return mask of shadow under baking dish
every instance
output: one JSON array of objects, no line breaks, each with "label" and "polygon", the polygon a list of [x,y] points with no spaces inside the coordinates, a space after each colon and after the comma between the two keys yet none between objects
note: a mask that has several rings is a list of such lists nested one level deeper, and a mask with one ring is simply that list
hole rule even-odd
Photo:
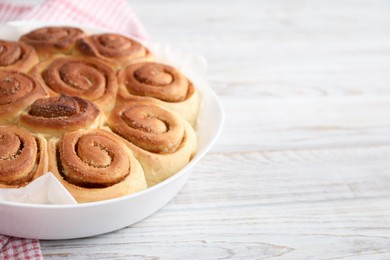
[{"label": "shadow under baking dish", "polygon": [[[200,56],[183,53],[166,45],[151,45],[143,43],[155,52],[158,60],[175,66],[191,79],[201,94],[201,104],[197,127],[198,147],[197,154],[186,167],[168,179],[152,187],[137,193],[119,198],[96,202],[72,205],[44,205],[28,204],[0,201],[0,234],[18,237],[42,239],[68,239],[92,236],[109,232],[131,225],[149,216],[167,204],[184,185],[193,167],[209,150],[216,140],[222,129],[224,121],[224,113],[222,105],[215,93],[210,89],[205,78],[206,60]],[[89,33],[103,33],[107,30],[75,24],[32,22],[12,22],[7,25],[1,25],[0,38],[12,40],[17,40],[20,35],[35,28],[52,25],[67,25],[79,27]]]}]

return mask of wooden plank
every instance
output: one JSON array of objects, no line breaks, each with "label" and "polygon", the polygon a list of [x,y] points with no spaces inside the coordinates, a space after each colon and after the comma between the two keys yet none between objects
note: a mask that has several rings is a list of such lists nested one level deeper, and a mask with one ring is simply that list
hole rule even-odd
[{"label": "wooden plank", "polygon": [[193,259],[214,259],[228,257],[239,259],[261,258],[281,256],[303,258],[322,258],[379,256],[385,258],[390,255],[390,185],[389,160],[390,146],[336,149],[276,151],[272,152],[234,153],[213,153],[206,157],[196,168],[186,186],[172,202],[156,214],[140,223],[126,229],[94,238],[68,241],[42,241],[46,258],[54,258],[65,255],[72,258],[81,255],[86,258],[109,256],[121,258],[129,257],[175,259],[186,257]]},{"label": "wooden plank", "polygon": [[390,17],[387,12],[389,8],[385,1],[368,2],[364,1],[339,1],[326,4],[322,1],[276,1],[220,1],[172,2],[168,3],[156,1],[151,6],[135,5],[154,40],[173,44],[181,49],[202,54],[209,60],[210,83],[223,96],[238,96],[248,98],[263,96],[280,97],[305,96],[315,97],[344,96],[364,96],[389,95],[390,69],[389,49],[390,43]]},{"label": "wooden plank", "polygon": [[337,147],[348,147],[390,144],[390,108],[390,99],[386,97],[382,98],[329,98],[325,99],[317,98],[255,99],[230,97],[222,99],[226,113],[226,123],[222,134],[213,150],[218,152],[229,151],[264,151],[286,149],[307,149]]}]

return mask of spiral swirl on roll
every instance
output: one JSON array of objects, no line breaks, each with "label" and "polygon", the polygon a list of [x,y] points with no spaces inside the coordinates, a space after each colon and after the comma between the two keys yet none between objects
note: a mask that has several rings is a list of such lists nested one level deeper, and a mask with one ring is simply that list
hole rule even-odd
[{"label": "spiral swirl on roll", "polygon": [[108,111],[112,109],[114,105],[118,87],[116,79],[116,74],[114,70],[104,63],[94,58],[80,58],[63,56],[41,62],[32,71],[32,75],[39,79],[48,90],[51,95],[65,94],[71,96],[78,96],[94,102],[101,107],[103,111]]},{"label": "spiral swirl on roll", "polygon": [[178,113],[192,125],[195,125],[197,117],[200,102],[199,93],[190,81],[178,70],[168,65],[152,62],[143,62],[131,65],[118,73],[118,82],[119,86],[118,99],[118,103],[125,103],[129,99],[136,97],[138,97],[155,103]]},{"label": "spiral swirl on roll", "polygon": [[152,186],[168,178],[183,168],[191,159],[196,149],[196,136],[194,131],[189,123],[177,114],[153,103],[136,99],[132,99],[116,107],[110,114],[107,123],[111,130],[118,135],[125,139],[128,146],[143,167],[148,185]]},{"label": "spiral swirl on roll", "polygon": [[78,97],[74,97],[61,95],[56,97],[44,98],[36,100],[30,107],[28,111],[20,116],[20,123],[24,126],[34,131],[56,135],[67,132],[83,128],[89,128],[97,120],[99,113],[99,109],[91,102]]},{"label": "spiral swirl on roll", "polygon": [[0,40],[0,68],[10,70],[17,70],[25,72],[28,72],[34,65],[38,63],[38,57],[34,49],[30,46],[24,43],[20,42],[16,42],[6,41]]},{"label": "spiral swirl on roll", "polygon": [[40,168],[37,166],[41,163],[40,158],[41,149],[37,139],[25,129],[14,126],[0,126],[0,187],[11,187],[22,186],[43,173],[46,169]]},{"label": "spiral swirl on roll", "polygon": [[74,45],[76,41],[80,38],[84,36],[84,32],[81,29],[73,27],[42,27],[21,36],[20,40],[34,47],[40,57],[45,57],[52,54],[59,53],[68,53],[73,50]]},{"label": "spiral swirl on roll", "polygon": [[151,62],[144,62],[131,65],[119,73],[119,77],[118,79],[119,83],[124,85],[129,93],[134,95],[152,97],[163,101],[172,102],[179,102],[185,100],[189,94],[190,94],[194,91],[191,82],[188,81],[185,76],[176,69],[168,65]]},{"label": "spiral swirl on roll", "polygon": [[145,102],[137,102],[135,103],[128,103],[117,107],[111,112],[109,120],[109,125],[112,130],[130,142],[143,149],[153,153],[163,154],[175,152],[183,141],[184,135],[184,127],[180,118],[171,112],[156,105]]},{"label": "spiral swirl on roll", "polygon": [[110,33],[103,34],[93,35],[79,39],[76,43],[76,49],[80,54],[99,58],[117,67],[125,67],[137,61],[146,59],[150,59],[152,55],[148,49],[140,43],[134,40],[129,38],[122,35]]},{"label": "spiral swirl on roll", "polygon": [[17,115],[28,106],[37,99],[43,97],[47,95],[45,91],[39,82],[35,79],[28,75],[21,72],[14,71],[8,70],[0,70],[0,123],[6,123],[14,121]]},{"label": "spiral swirl on roll", "polygon": [[59,160],[61,164],[63,177],[69,182],[78,186],[87,187],[107,187],[122,181],[130,172],[130,164],[125,150],[122,146],[118,145],[117,141],[107,133],[96,130],[85,134],[81,132],[73,132],[64,135],[59,145]]},{"label": "spiral swirl on roll", "polygon": [[52,157],[52,171],[74,197],[79,202],[86,202],[95,201],[123,196],[146,188],[146,182],[142,168],[122,141],[118,137],[111,133],[101,129],[94,129],[90,130],[80,130],[64,134],[61,140],[57,144],[52,141],[49,150]]}]

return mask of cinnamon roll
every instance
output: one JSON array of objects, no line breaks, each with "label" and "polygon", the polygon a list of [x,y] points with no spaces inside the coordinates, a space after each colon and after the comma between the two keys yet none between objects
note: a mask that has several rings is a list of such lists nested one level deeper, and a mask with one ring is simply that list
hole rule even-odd
[{"label": "cinnamon roll", "polygon": [[143,171],[141,166],[123,142],[118,137],[111,133],[101,129],[95,129],[91,130],[81,130],[65,134],[60,141],[52,139],[49,142],[50,169],[64,186],[75,198],[80,203],[104,200],[118,197],[128,195],[146,188],[146,183]]},{"label": "cinnamon roll", "polygon": [[92,35],[79,39],[76,43],[75,49],[78,54],[89,56],[96,57],[103,60],[119,69],[120,68],[124,68],[133,63],[146,60],[151,60],[152,56],[151,52],[144,46],[140,43],[134,40],[129,38],[122,35],[110,33],[93,35]]},{"label": "cinnamon roll", "polygon": [[177,114],[158,105],[150,102],[141,102],[133,100],[116,107],[111,113],[107,122],[112,131],[128,141],[126,143],[135,156],[140,162],[144,170],[146,179],[149,186],[152,186],[168,178],[188,164],[195,152],[196,148],[196,136],[194,131],[189,123]]},{"label": "cinnamon roll", "polygon": [[33,47],[21,42],[16,42],[6,41],[0,40],[0,69],[13,70],[17,70],[23,72],[28,72],[34,65],[38,63],[39,59]]},{"label": "cinnamon roll", "polygon": [[146,100],[154,102],[178,113],[193,125],[195,125],[198,112],[199,102],[199,96],[198,92],[191,82],[180,72],[176,69],[168,65],[152,62],[144,62],[131,65],[118,73],[118,82],[119,86],[118,99],[120,103],[125,102],[129,97],[136,96],[142,97]]},{"label": "cinnamon roll", "polygon": [[48,165],[46,144],[46,140],[41,137],[35,137],[26,130],[20,127],[8,125],[9,126],[0,126],[0,188],[17,188],[26,185],[33,180],[46,172]]},{"label": "cinnamon roll", "polygon": [[111,111],[114,105],[118,87],[115,72],[112,68],[95,58],[60,56],[56,56],[41,62],[32,69],[31,74],[38,79],[52,96],[63,94],[73,96],[78,96],[92,101],[104,111]]},{"label": "cinnamon roll", "polygon": [[8,70],[0,70],[0,124],[11,123],[15,123],[18,115],[32,103],[37,99],[47,96],[47,94],[44,89],[38,81],[32,77],[28,75],[21,72],[14,71]]},{"label": "cinnamon roll", "polygon": [[43,134],[48,137],[61,135],[66,132],[82,129],[96,128],[100,123],[100,110],[91,102],[78,97],[74,97],[61,95],[61,96],[52,97],[39,99],[34,102],[27,111],[21,114],[19,121],[21,125],[32,131]]},{"label": "cinnamon roll", "polygon": [[69,54],[73,51],[75,43],[77,40],[85,35],[81,29],[73,27],[43,27],[34,30],[28,33],[21,36],[20,40],[34,47],[37,52],[40,59],[45,59],[51,55],[60,53],[65,54]]}]

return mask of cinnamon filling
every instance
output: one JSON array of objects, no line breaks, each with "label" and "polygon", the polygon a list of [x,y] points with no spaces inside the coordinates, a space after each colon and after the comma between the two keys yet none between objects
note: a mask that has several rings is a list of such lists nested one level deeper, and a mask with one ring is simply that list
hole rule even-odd
[{"label": "cinnamon filling", "polygon": [[179,119],[177,118],[169,112],[157,106],[151,105],[139,105],[125,104],[113,110],[110,116],[109,123],[110,128],[116,133],[133,144],[145,150],[153,153],[164,154],[175,152],[180,146],[184,137],[184,128]]},{"label": "cinnamon filling", "polygon": [[80,113],[81,111],[80,105],[78,103],[74,98],[62,95],[58,97],[53,97],[45,99],[40,99],[32,104],[28,113],[33,116],[40,117],[50,118],[63,117],[71,117],[76,115]]},{"label": "cinnamon filling", "polygon": [[146,65],[138,69],[134,72],[134,76],[139,82],[155,86],[165,86],[171,84],[174,80],[173,76],[170,72],[170,71],[164,68],[163,66],[154,64],[146,64]]},{"label": "cinnamon filling", "polygon": [[94,42],[94,46],[101,55],[114,58],[133,57],[133,58],[142,57],[146,55],[146,51],[142,45],[137,42],[118,34],[103,34],[99,35],[91,36]]},{"label": "cinnamon filling", "polygon": [[144,57],[148,54],[148,50],[142,45],[136,41],[118,34],[107,33],[105,34],[91,35],[91,36],[82,38],[76,42],[76,47],[83,53],[88,55],[95,56],[106,59],[134,59]]},{"label": "cinnamon filling", "polygon": [[115,72],[110,68],[104,64],[92,59],[82,59],[65,57],[56,59],[50,63],[47,67],[41,74],[42,78],[47,86],[57,93],[78,96],[91,100],[96,100],[104,97],[106,93],[112,91],[112,89],[116,87]]},{"label": "cinnamon filling", "polygon": [[188,96],[190,92],[191,84],[179,71],[172,67],[167,65],[153,62],[145,62],[131,65],[125,70],[120,73],[119,79],[126,87],[129,92],[134,95],[147,96],[162,100],[168,102],[180,102],[185,100]]},{"label": "cinnamon filling", "polygon": [[117,49],[122,50],[130,48],[133,44],[132,45],[133,42],[120,36],[112,34],[104,34],[97,37],[97,39],[98,43],[107,48],[113,49]]},{"label": "cinnamon filling", "polygon": [[14,126],[0,128],[0,183],[8,185],[21,185],[31,180],[37,168],[37,158],[39,155],[37,141],[32,135],[25,130]]},{"label": "cinnamon filling", "polygon": [[18,136],[10,132],[0,133],[0,159],[3,160],[12,160],[18,157],[18,156],[23,148],[23,144]]},{"label": "cinnamon filling", "polygon": [[17,43],[7,42],[0,41],[0,66],[9,66],[14,64],[18,61],[22,59],[23,55],[23,51],[22,51],[20,46]]},{"label": "cinnamon filling", "polygon": [[130,164],[126,151],[108,136],[97,133],[90,133],[79,136],[75,133],[70,133],[65,136],[58,146],[56,155],[59,172],[66,181],[80,187],[91,188],[102,188],[111,186],[124,180],[130,172]]},{"label": "cinnamon filling", "polygon": [[41,132],[47,132],[63,130],[71,131],[83,128],[93,123],[99,114],[99,110],[93,103],[78,97],[73,97],[62,95],[61,96],[39,99],[34,102],[27,113],[20,116],[20,122],[24,125],[31,128],[39,127]]},{"label": "cinnamon filling", "polygon": [[63,48],[75,41],[79,38],[82,37],[83,33],[80,29],[69,27],[46,27],[44,28],[40,28],[33,31],[23,36],[22,36],[21,40],[25,41],[25,42],[34,44],[39,43],[51,43],[60,48]]},{"label": "cinnamon filling", "polygon": [[18,100],[23,98],[33,92],[36,87],[36,83],[27,75],[22,73],[11,71],[0,71],[0,105],[11,104]]}]

